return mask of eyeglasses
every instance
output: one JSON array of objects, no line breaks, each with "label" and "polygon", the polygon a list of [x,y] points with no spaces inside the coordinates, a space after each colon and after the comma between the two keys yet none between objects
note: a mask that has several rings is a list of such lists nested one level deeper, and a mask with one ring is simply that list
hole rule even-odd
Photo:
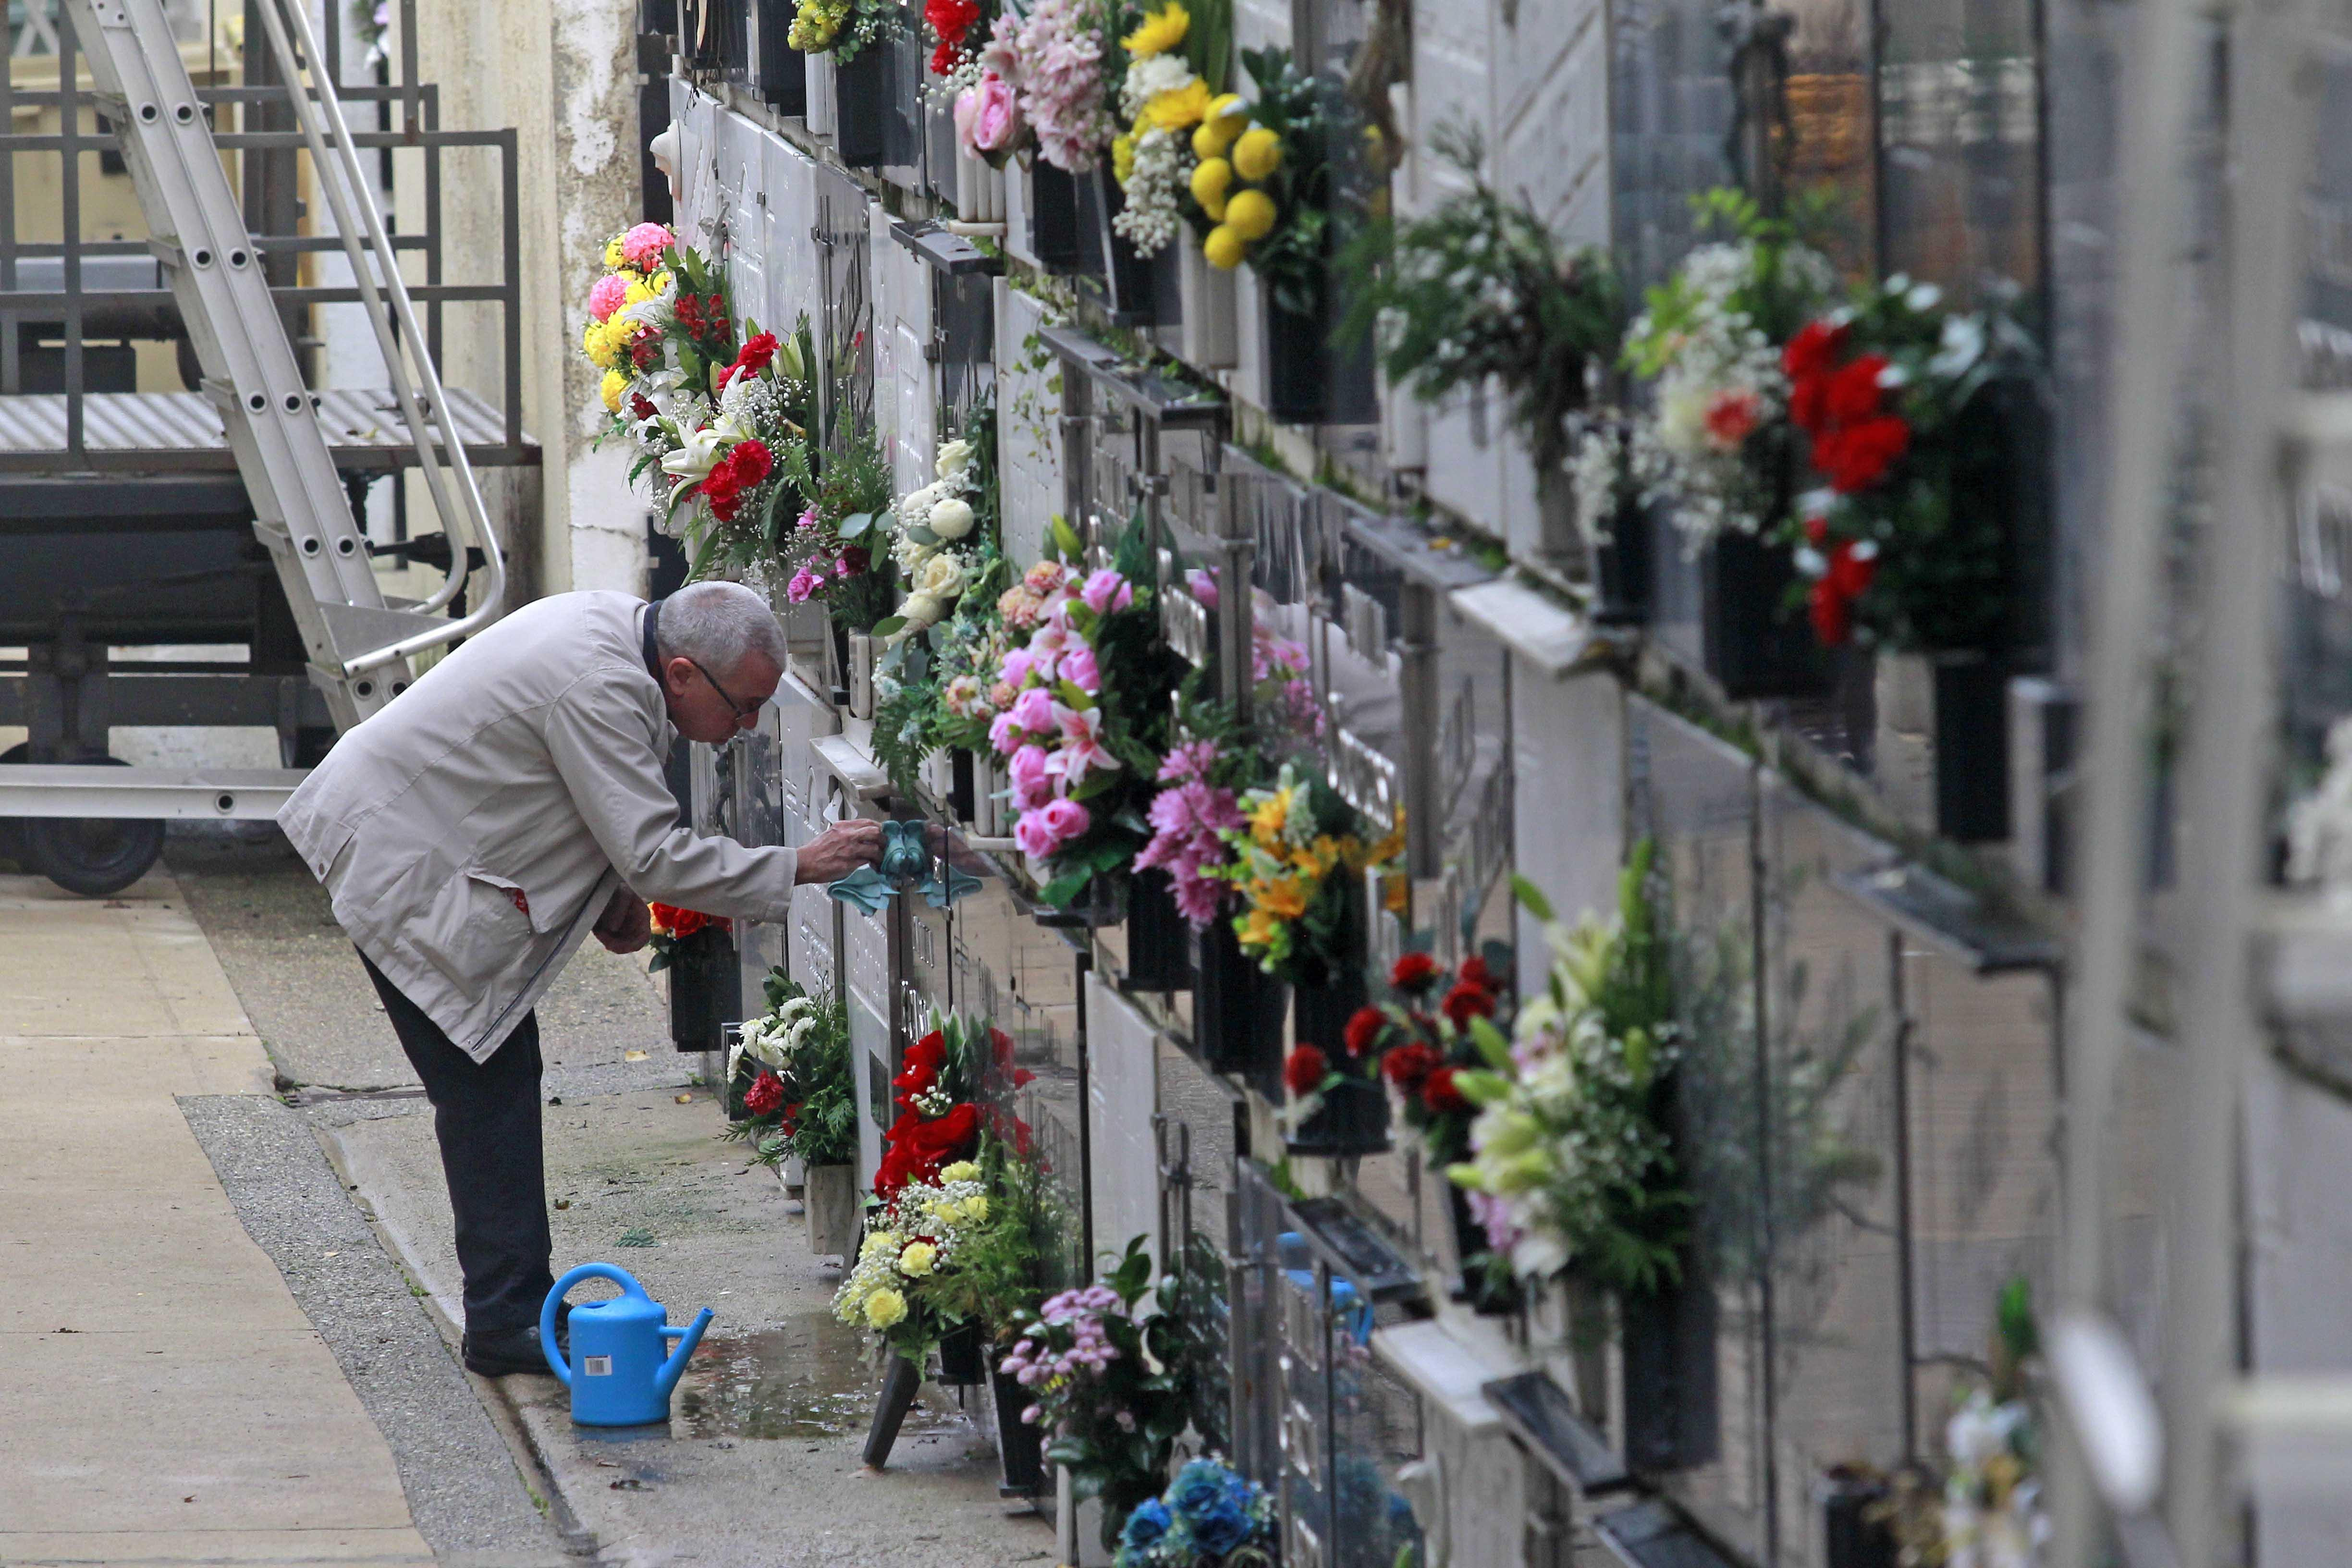
[{"label": "eyeglasses", "polygon": [[696,660],[688,657],[688,661],[730,708],[738,725],[756,721],[759,710],[757,705],[747,707],[738,701]]}]

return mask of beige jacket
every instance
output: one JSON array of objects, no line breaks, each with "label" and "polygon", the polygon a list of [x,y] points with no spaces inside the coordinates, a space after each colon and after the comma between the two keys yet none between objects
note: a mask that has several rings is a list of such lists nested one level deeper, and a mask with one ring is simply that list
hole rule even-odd
[{"label": "beige jacket", "polygon": [[795,851],[698,837],[682,823],[662,771],[674,731],[643,652],[644,602],[620,593],[580,592],[542,599],[516,611],[448,656],[395,700],[343,736],[281,809],[277,821],[330,892],[335,916],[362,952],[473,1058],[487,1060],[546,990],[622,884],[646,899],[715,914],[784,922],[794,880]]}]

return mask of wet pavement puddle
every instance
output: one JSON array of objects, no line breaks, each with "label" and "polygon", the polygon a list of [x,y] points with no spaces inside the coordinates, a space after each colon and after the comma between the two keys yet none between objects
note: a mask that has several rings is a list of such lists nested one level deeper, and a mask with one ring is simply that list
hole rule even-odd
[{"label": "wet pavement puddle", "polygon": [[[680,1437],[779,1439],[832,1437],[864,1434],[872,1416],[881,1380],[864,1336],[826,1318],[749,1335],[705,1338],[681,1380],[672,1430]],[[977,1405],[965,1412],[935,1407],[942,1396],[952,1405],[954,1393],[932,1386],[908,1415],[898,1442],[950,1434],[969,1436],[976,1430]]]}]

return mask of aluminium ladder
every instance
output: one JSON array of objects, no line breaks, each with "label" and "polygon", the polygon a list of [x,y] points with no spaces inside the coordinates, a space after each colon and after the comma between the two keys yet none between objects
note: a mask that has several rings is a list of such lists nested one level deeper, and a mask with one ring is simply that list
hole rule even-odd
[{"label": "aluminium ladder", "polygon": [[[2235,1489],[2290,1469],[2340,1510],[2352,1480],[2352,1377],[2246,1370],[2241,1363],[2247,1240],[2237,1196],[2265,1158],[2246,1119],[2249,1070],[2263,1048],[2267,1014],[2316,1006],[2345,1021],[2343,986],[2298,1000],[2271,953],[2281,929],[2267,896],[2263,837],[2275,767],[2281,559],[2295,490],[2320,460],[2352,451],[2352,394],[2301,390],[2294,349],[2305,255],[2299,205],[2315,166],[2322,63],[2352,51],[2352,21],[2316,0],[2230,0],[2210,11],[2189,0],[2155,0],[2137,10],[2122,84],[2113,429],[2087,686],[2089,730],[2075,972],[2068,1001],[2064,1187],[2058,1312],[2045,1335],[2064,1436],[2053,1445],[2053,1568],[2095,1568],[2108,1532],[2131,1568],[2209,1568],[2263,1541],[2265,1520]],[[2227,138],[2216,229],[2218,342],[2211,519],[2200,542],[2190,721],[2178,816],[2182,846],[2179,1002],[2172,1047],[2175,1110],[2163,1174],[2166,1220],[2158,1376],[2142,1372],[2114,1314],[2108,1187],[2116,1173],[2114,1122],[2147,927],[2142,879],[2154,676],[2151,650],[2166,596],[2166,490],[2175,479],[2178,402],[2190,348],[2179,297],[2196,200],[2186,162],[2211,29],[2226,30]],[[2315,968],[2339,974],[2352,960],[2352,922],[2338,912],[2293,934],[2322,947]]]},{"label": "aluminium ladder", "polygon": [[[203,390],[216,409],[308,658],[310,671],[339,731],[360,721],[405,689],[408,656],[480,630],[499,612],[505,566],[450,401],[433,362],[306,7],[297,0],[261,0],[256,8],[349,262],[436,514],[452,546],[446,580],[421,604],[386,604],[317,411],[205,113],[160,0],[62,0],[121,151],[203,374]],[[29,766],[0,770],[0,816],[269,817],[299,779],[299,770],[147,774],[113,767]],[[443,615],[467,584],[467,543],[481,551],[483,581],[462,617]]]}]

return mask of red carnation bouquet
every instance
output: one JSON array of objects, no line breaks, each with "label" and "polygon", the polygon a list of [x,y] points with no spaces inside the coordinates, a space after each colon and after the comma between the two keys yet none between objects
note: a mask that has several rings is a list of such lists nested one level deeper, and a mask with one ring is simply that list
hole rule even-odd
[{"label": "red carnation bouquet", "polygon": [[1832,647],[1853,640],[1908,652],[1984,648],[1998,637],[2006,616],[2002,489],[2011,479],[2005,413],[1988,390],[2027,358],[2024,335],[2001,313],[1943,310],[1940,290],[1899,276],[1862,296],[1853,307],[1809,321],[1783,350],[1790,419],[1806,439],[1806,457],[1822,486],[1802,496],[1785,536],[1795,547],[1808,616],[1820,643]]},{"label": "red carnation bouquet", "polygon": [[1502,1039],[1492,1028],[1478,1030],[1478,1020],[1492,1022],[1507,1007],[1508,952],[1498,943],[1489,943],[1486,953],[1468,957],[1450,974],[1424,952],[1407,952],[1393,964],[1390,977],[1391,1002],[1360,1010],[1346,1030],[1349,1049],[1374,1057],[1399,1098],[1404,1121],[1422,1135],[1433,1163],[1441,1168],[1469,1157],[1469,1129],[1476,1109],[1454,1084],[1458,1072],[1493,1066],[1475,1037],[1484,1032]]}]

